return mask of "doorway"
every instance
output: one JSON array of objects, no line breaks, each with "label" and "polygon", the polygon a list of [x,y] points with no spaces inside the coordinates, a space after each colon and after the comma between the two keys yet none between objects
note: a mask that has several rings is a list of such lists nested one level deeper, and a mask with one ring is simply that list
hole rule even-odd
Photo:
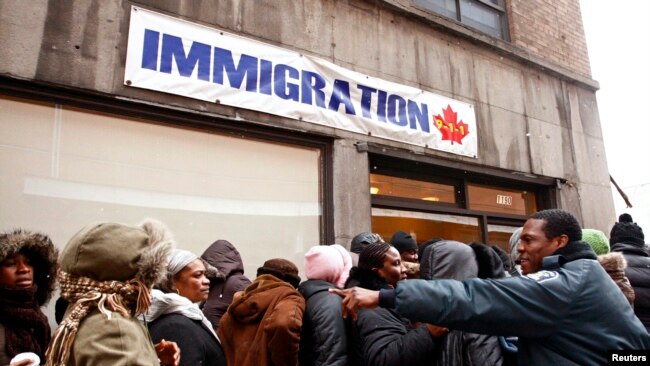
[{"label": "doorway", "polygon": [[522,226],[528,216],[542,208],[547,208],[549,186],[532,184],[528,182],[509,181],[498,177],[445,167],[372,155],[370,159],[370,189],[372,208],[371,215],[372,229],[388,242],[395,231],[405,231],[414,237],[419,245],[428,240],[434,238],[459,241],[465,243],[480,242],[499,247],[509,253],[510,249],[509,241],[512,234],[516,229]]}]

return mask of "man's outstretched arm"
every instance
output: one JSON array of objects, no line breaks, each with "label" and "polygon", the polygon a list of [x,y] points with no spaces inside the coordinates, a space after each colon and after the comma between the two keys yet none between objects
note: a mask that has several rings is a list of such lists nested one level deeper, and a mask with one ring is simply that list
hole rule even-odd
[{"label": "man's outstretched arm", "polygon": [[346,318],[350,315],[355,321],[357,318],[357,310],[360,308],[374,308],[379,306],[379,292],[358,287],[347,289],[339,289],[333,288],[328,291],[343,297],[342,303],[343,309],[343,317]]}]

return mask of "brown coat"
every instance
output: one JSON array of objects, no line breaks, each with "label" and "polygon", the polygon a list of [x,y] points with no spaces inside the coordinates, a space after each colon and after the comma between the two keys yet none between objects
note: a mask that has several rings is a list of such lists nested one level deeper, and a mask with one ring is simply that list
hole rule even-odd
[{"label": "brown coat", "polygon": [[303,314],[305,307],[305,301],[301,294],[289,284],[271,275],[262,275],[257,277],[253,283],[242,292],[237,293],[231,305],[221,319],[218,334],[229,365],[246,366],[296,366],[298,362],[298,355]]},{"label": "brown coat", "polygon": [[612,279],[619,287],[633,308],[634,305],[635,293],[628,279],[625,274],[625,269],[627,266],[627,262],[622,253],[616,252],[613,252],[598,256],[599,262]]}]

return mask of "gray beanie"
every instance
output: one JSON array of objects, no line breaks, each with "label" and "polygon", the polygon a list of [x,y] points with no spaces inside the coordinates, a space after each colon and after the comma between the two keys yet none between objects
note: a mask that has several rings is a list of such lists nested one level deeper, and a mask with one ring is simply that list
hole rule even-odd
[{"label": "gray beanie", "polygon": [[510,255],[513,260],[514,260],[518,257],[517,246],[518,245],[521,233],[522,233],[523,227],[519,227],[519,228],[515,230],[511,236],[509,241],[510,249]]}]

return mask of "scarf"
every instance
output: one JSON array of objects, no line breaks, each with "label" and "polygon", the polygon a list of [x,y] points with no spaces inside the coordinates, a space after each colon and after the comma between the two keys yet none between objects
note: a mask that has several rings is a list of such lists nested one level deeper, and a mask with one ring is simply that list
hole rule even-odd
[{"label": "scarf", "polygon": [[19,353],[26,352],[34,352],[43,360],[46,347],[50,340],[50,329],[47,318],[43,313],[36,298],[37,286],[35,285],[29,288],[0,287],[0,322],[5,328],[6,350],[7,355],[12,358]]},{"label": "scarf", "polygon": [[220,344],[220,341],[213,329],[212,325],[197,304],[193,303],[186,297],[173,293],[164,293],[160,290],[154,289],[152,292],[152,303],[150,308],[143,316],[147,323],[151,323],[163,315],[174,313],[183,315],[193,320],[201,321],[204,326],[208,329]]},{"label": "scarf", "polygon": [[112,281],[97,281],[87,277],[75,275],[59,270],[58,275],[62,297],[70,302],[69,309],[71,309],[55,331],[52,341],[46,353],[47,366],[61,366],[66,364],[76,334],[80,323],[92,310],[97,309],[111,321],[111,312],[117,312],[126,317],[141,314],[147,311],[151,304],[149,288],[139,280],[133,279],[126,282]]}]

